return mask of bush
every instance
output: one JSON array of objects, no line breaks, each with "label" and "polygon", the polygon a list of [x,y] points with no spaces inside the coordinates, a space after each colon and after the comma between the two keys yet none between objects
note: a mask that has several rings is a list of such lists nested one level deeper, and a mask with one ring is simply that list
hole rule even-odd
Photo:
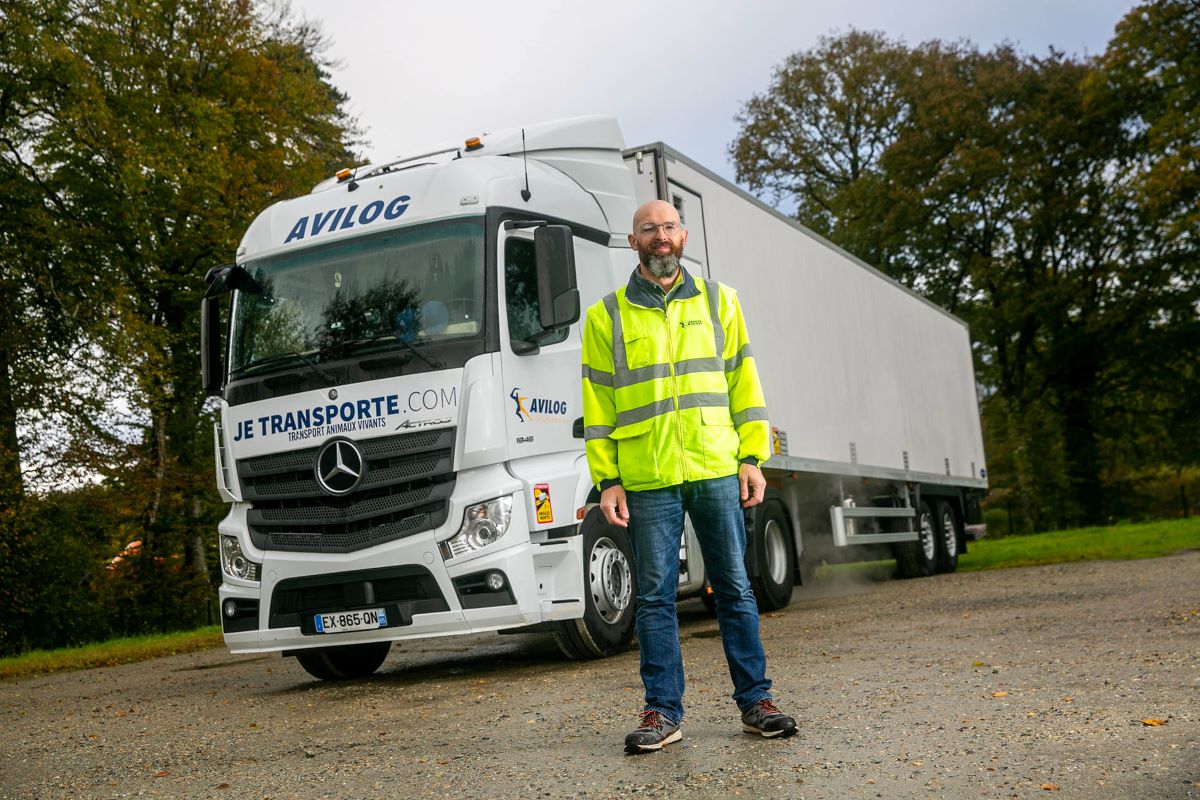
[{"label": "bush", "polygon": [[0,653],[8,655],[34,648],[47,648],[104,639],[112,634],[104,610],[95,600],[93,587],[100,570],[96,544],[74,534],[72,529],[53,524],[53,510],[41,499],[25,499],[0,522],[0,537],[3,541],[3,571],[0,575],[2,614],[0,618]]},{"label": "bush", "polygon": [[[115,636],[189,629],[214,622],[211,576],[190,565],[182,555],[159,555],[138,549],[122,550],[132,535],[109,509],[113,491],[104,487],[87,487],[74,492],[27,498],[0,512],[0,655],[15,655],[31,649],[48,649],[105,640]],[[120,553],[123,557],[114,564],[113,557]]]}]

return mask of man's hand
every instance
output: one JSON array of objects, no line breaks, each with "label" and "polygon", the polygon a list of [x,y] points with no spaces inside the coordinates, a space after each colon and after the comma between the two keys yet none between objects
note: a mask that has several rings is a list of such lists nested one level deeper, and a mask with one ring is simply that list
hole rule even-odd
[{"label": "man's hand", "polygon": [[766,482],[758,466],[743,462],[739,470],[740,494],[741,504],[745,509],[761,503],[765,495]]},{"label": "man's hand", "polygon": [[623,486],[619,484],[615,484],[601,492],[600,503],[601,510],[609,524],[616,527],[628,528],[629,513],[626,501],[626,495]]}]

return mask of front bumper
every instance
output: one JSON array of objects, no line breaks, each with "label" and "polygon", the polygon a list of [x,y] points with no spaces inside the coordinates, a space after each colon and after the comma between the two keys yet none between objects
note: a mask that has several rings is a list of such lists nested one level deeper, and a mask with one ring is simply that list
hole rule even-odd
[{"label": "front bumper", "polygon": [[[504,629],[582,616],[584,607],[581,538],[577,536],[545,543],[530,542],[523,518],[514,514],[512,527],[494,549],[444,562],[433,531],[350,554],[266,553],[260,583],[223,583],[220,592],[222,610],[231,599],[245,614],[235,625],[225,618],[225,641],[231,651],[241,653],[283,651],[390,640],[394,641]],[[365,608],[388,608],[388,628],[328,634],[315,633],[312,616]],[[504,590],[484,597],[477,593],[481,578],[493,571],[505,578]]]}]

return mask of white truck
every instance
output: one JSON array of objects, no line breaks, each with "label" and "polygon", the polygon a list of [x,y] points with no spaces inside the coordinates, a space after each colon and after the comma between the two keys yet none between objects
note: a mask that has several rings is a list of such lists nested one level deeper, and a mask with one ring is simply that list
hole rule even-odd
[{"label": "white truck", "polygon": [[[627,534],[604,523],[584,458],[580,393],[580,310],[625,283],[637,260],[626,241],[636,205],[654,197],[673,202],[690,234],[684,262],[691,272],[733,285],[741,297],[774,431],[766,500],[751,517],[747,562],[760,608],[780,608],[819,561],[894,556],[904,577],[953,570],[979,515],[986,475],[968,330],[961,321],[661,143],[627,149],[614,119],[588,116],[478,137],[421,155],[340,172],[305,196],[272,205],[252,222],[231,264],[211,270],[202,310],[202,365],[206,390],[220,398],[215,435],[217,489],[231,508],[219,526],[224,640],[233,652],[283,651],[320,679],[362,677],[378,669],[393,641],[483,631],[551,631],[569,657],[602,657],[625,649],[632,638],[636,589]],[[707,596],[703,564],[689,525],[681,539],[679,597]],[[220,324],[225,295],[232,295],[225,329]]]}]

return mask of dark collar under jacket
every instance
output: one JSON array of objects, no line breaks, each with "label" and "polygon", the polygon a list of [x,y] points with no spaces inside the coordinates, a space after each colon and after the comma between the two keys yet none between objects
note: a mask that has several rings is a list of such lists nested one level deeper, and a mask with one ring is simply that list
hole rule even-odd
[{"label": "dark collar under jacket", "polygon": [[700,294],[693,277],[681,264],[679,268],[682,277],[668,292],[664,292],[661,286],[643,277],[636,266],[627,285],[625,297],[628,301],[639,306],[657,309],[665,311],[666,303],[672,300],[682,300],[697,296]]}]

